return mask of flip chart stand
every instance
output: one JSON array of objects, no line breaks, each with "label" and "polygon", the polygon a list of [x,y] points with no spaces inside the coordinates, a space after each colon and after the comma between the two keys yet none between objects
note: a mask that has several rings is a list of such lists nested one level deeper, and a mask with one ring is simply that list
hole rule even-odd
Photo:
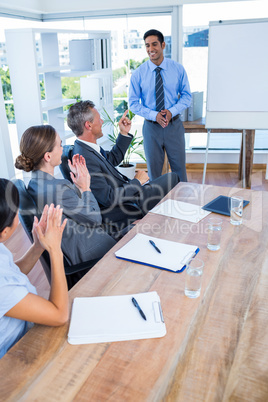
[{"label": "flip chart stand", "polygon": [[[246,175],[246,140],[247,130],[243,129],[242,131],[243,141],[242,160],[242,185],[244,189],[246,186],[246,179],[245,181]],[[207,167],[208,155],[209,145],[210,139],[211,129],[207,129],[207,142],[206,146],[205,159],[203,173],[202,184],[205,184],[206,171]]]}]

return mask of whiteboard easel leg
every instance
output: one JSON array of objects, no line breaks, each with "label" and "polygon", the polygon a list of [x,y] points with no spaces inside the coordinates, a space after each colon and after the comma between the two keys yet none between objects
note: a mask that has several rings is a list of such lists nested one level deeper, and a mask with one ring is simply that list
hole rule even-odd
[{"label": "whiteboard easel leg", "polygon": [[243,130],[243,152],[242,159],[243,157],[242,166],[242,185],[244,189],[246,186],[245,180],[246,172],[246,130]]},{"label": "whiteboard easel leg", "polygon": [[205,160],[204,164],[203,175],[202,184],[205,184],[205,180],[207,164],[208,156],[209,143],[210,139],[210,134],[211,130],[209,128],[207,131],[207,142],[206,147]]}]

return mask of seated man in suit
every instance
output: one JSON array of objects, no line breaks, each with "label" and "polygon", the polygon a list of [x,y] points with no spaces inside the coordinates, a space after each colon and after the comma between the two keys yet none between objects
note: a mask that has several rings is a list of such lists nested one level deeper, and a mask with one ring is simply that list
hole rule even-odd
[{"label": "seated man in suit", "polygon": [[103,121],[93,102],[89,101],[81,101],[73,105],[69,110],[67,118],[67,124],[77,137],[74,146],[73,153],[82,155],[85,158],[87,167],[91,176],[91,189],[99,204],[102,213],[103,221],[115,223],[119,226],[129,224],[141,216],[135,216],[135,212],[131,213],[124,209],[124,202],[129,201],[138,204],[144,215],[159,202],[179,181],[177,174],[173,173],[166,174],[146,184],[149,178],[146,172],[142,171],[138,171],[134,179],[130,180],[118,172],[115,166],[119,165],[123,159],[124,155],[130,144],[133,136],[129,133],[131,126],[131,122],[126,116],[126,111],[119,122],[120,133],[115,144],[110,152],[106,152],[97,144],[97,140],[103,136],[102,129]]}]

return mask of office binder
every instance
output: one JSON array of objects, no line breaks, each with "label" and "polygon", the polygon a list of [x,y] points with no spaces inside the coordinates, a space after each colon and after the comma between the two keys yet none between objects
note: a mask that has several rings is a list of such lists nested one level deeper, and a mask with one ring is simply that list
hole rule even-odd
[{"label": "office binder", "polygon": [[[231,197],[229,197],[221,195],[211,201],[201,208],[205,210],[217,213],[228,216],[230,216]],[[246,200],[243,200],[243,208],[250,203]]]},{"label": "office binder", "polygon": [[188,121],[193,121],[198,119],[202,117],[203,111],[203,92],[197,92],[197,91],[192,93],[192,99],[191,104],[188,109]]},{"label": "office binder", "polygon": [[187,108],[183,110],[180,115],[180,119],[183,123],[184,122],[188,120],[188,108]]},{"label": "office binder", "polygon": [[73,70],[77,70],[94,71],[95,69],[94,43],[94,39],[74,39],[69,41],[69,48],[70,64]]},{"label": "office binder", "polygon": [[[73,345],[82,344],[110,342],[163,337],[166,333],[166,328],[161,307],[160,299],[156,291],[151,292],[127,295],[94,297],[79,297],[74,299],[73,303],[70,326],[68,334],[68,342]],[[138,310],[133,304],[132,300],[133,296],[136,299],[146,318],[146,320],[142,318]]]},{"label": "office binder", "polygon": [[[194,245],[184,244],[153,237],[138,233],[125,245],[122,248],[115,252],[117,258],[153,267],[178,273],[182,272],[186,268],[187,262],[199,252],[199,248]],[[156,245],[152,246],[152,241]],[[155,249],[158,248],[160,252]]]}]

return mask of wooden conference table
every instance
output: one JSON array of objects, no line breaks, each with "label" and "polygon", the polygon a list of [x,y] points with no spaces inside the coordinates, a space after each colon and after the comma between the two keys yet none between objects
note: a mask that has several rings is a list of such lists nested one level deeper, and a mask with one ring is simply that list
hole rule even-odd
[{"label": "wooden conference table", "polygon": [[[180,183],[167,197],[196,204],[203,205],[220,194],[229,195],[236,193],[251,201],[244,211],[244,224],[238,227],[232,226],[224,215],[221,248],[217,253],[206,249],[207,235],[206,230],[208,217],[195,224],[150,213],[129,233],[69,292],[70,306],[74,297],[129,294],[137,292],[157,291],[160,297],[167,330],[164,338],[99,344],[72,346],[67,343],[68,325],[58,328],[35,325],[0,361],[0,400],[77,401],[221,401],[239,400],[268,401],[268,305],[267,301],[268,287],[268,192],[185,183]],[[201,295],[198,299],[189,299],[184,294],[185,273],[177,274],[121,260],[115,259],[114,252],[135,235],[136,231],[153,236],[200,246],[199,257],[204,260],[205,265]]]}]

